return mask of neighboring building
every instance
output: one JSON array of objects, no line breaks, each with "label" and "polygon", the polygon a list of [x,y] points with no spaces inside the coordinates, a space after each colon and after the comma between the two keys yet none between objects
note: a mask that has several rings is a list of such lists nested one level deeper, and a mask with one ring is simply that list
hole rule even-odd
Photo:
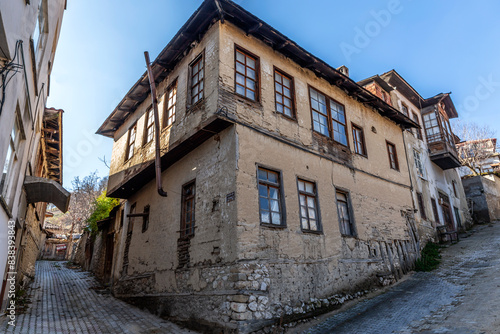
[{"label": "neighboring building", "polygon": [[96,133],[114,138],[107,196],[124,199],[115,218],[103,223],[112,260],[111,281],[116,296],[145,307],[160,315],[186,321],[195,319],[203,323],[243,332],[257,329],[274,321],[340,303],[338,297],[361,291],[388,278],[397,278],[411,267],[419,251],[413,216],[412,195],[402,130],[419,126],[408,117],[340,72],[309,53],[267,24],[230,1],[206,0],[152,63],[157,87],[161,117],[162,185],[169,197],[159,197],[154,178],[154,121],[147,75],[143,74]]},{"label": "neighboring building", "polygon": [[464,177],[462,180],[467,198],[470,204],[473,218],[476,223],[490,223],[496,221],[500,221],[500,175],[492,173],[488,175],[468,176]]},{"label": "neighboring building", "polygon": [[473,169],[477,175],[499,172],[500,174],[500,154],[497,150],[497,138],[489,138],[487,139],[474,140],[461,142],[456,145],[458,151],[461,156],[463,163],[466,167],[461,168],[462,176],[474,174],[472,170]]},{"label": "neighboring building", "polygon": [[7,299],[13,287],[7,280],[16,277],[16,288],[27,283],[34,274],[34,265],[43,247],[45,235],[42,230],[47,202],[52,202],[63,210],[67,210],[70,194],[62,188],[62,110],[46,109],[46,100],[49,93],[50,76],[65,6],[65,0],[39,1],[0,1],[0,69],[2,76],[0,95],[0,159],[3,163],[0,185],[0,254],[0,276],[2,280],[0,295],[1,310],[5,308]]},{"label": "neighboring building", "polygon": [[448,232],[460,230],[464,230],[471,223],[466,198],[458,171],[460,164],[455,146],[455,136],[452,131],[448,119],[459,117],[449,94],[439,94],[433,97],[425,99],[395,70],[379,75],[358,82],[378,97],[384,98],[403,114],[411,118],[420,125],[422,129],[411,129],[404,132],[405,150],[406,158],[410,165],[413,205],[417,213],[416,218],[418,225],[419,235],[425,240],[438,239],[438,227],[445,225]]}]

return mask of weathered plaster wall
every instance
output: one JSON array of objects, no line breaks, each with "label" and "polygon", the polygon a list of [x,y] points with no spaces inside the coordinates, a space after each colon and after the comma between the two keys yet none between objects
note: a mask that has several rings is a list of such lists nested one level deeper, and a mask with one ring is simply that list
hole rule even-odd
[{"label": "weathered plaster wall", "polygon": [[[175,67],[171,73],[157,88],[158,96],[158,107],[161,125],[163,121],[167,89],[177,79],[177,98],[175,122],[172,126],[161,128],[160,140],[162,149],[166,150],[184,140],[205,120],[217,111],[218,53],[218,24],[214,24],[202,39]],[[110,177],[107,189],[113,189],[145,164],[150,163],[154,158],[155,149],[154,140],[146,144],[144,138],[146,119],[146,111],[152,104],[150,94],[145,101],[127,119],[115,133],[114,142],[110,166]],[[205,58],[204,99],[192,107],[188,99],[188,87],[190,68],[189,64],[203,52]],[[135,154],[127,162],[125,157],[128,138],[128,131],[135,122],[137,126]]]},{"label": "weathered plaster wall", "polygon": [[[128,200],[129,205],[136,203],[136,213],[142,212],[145,205],[150,205],[149,227],[143,234],[142,229],[142,218],[131,218],[126,220],[121,231],[122,235],[128,231],[128,224],[132,224],[132,233],[128,254],[129,264],[125,274],[122,267],[115,267],[114,290],[116,295],[136,303],[143,303],[153,311],[162,315],[186,320],[192,317],[223,323],[217,310],[225,299],[225,295],[233,293],[228,278],[233,264],[237,257],[235,224],[237,201],[227,201],[226,195],[235,191],[236,147],[236,139],[234,128],[230,127],[207,141],[162,173],[163,187],[168,193],[168,198],[161,197],[157,194],[155,182],[151,181]],[[179,268],[177,243],[179,238],[182,185],[194,179],[196,180],[195,216],[195,236],[190,239],[189,252],[190,260],[188,266]],[[124,252],[122,247],[117,257],[123,258]]]},{"label": "weathered plaster wall", "polygon": [[[248,37],[230,24],[221,26],[220,104],[247,126],[236,126],[238,142],[237,196],[238,202],[238,257],[240,262],[237,286],[244,290],[243,296],[233,296],[228,315],[242,328],[284,315],[305,313],[316,307],[325,307],[325,303],[309,307],[302,304],[320,298],[327,298],[339,293],[351,292],[373,284],[378,280],[377,274],[395,272],[415,255],[407,221],[401,212],[411,208],[410,189],[401,131],[397,125],[349,97],[342,91],[292,62],[254,38]],[[352,154],[349,148],[319,140],[312,132],[308,84],[345,105],[348,129],[349,146],[352,148],[351,121],[363,127],[367,144],[368,158]],[[259,214],[256,163],[282,171],[287,228],[269,228],[260,225]],[[234,53],[235,43],[260,57],[261,97],[258,103],[234,95]],[[296,177],[302,177],[317,182],[320,214],[323,226],[323,234],[304,234],[300,228]],[[274,65],[294,77],[297,122],[292,121],[275,112],[273,69]],[[335,187],[349,190],[358,234],[357,238],[341,238],[335,199]],[[395,143],[398,151],[400,171],[390,170],[385,140]],[[278,138],[298,147],[294,147],[273,138]]]}]

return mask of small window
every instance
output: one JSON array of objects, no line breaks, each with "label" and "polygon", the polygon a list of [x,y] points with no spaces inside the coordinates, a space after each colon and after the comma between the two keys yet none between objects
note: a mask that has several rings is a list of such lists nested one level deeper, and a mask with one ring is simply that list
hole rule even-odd
[{"label": "small window", "polygon": [[435,198],[432,198],[431,201],[432,208],[435,222],[438,224],[440,224],[440,220],[438,211],[437,207],[437,203]]},{"label": "small window", "polygon": [[137,128],[137,124],[135,124],[129,129],[128,142],[127,147],[126,160],[128,160],[133,157],[134,153],[135,144],[136,138]]},{"label": "small window", "polygon": [[182,193],[182,211],[180,231],[181,238],[190,237],[194,236],[195,228],[195,181],[193,181],[183,186]]},{"label": "small window", "polygon": [[[422,130],[423,129],[419,128],[417,129],[413,129],[415,132],[416,137],[420,140],[422,140],[423,139]],[[413,119],[419,126],[420,124],[419,119],[417,114],[416,113],[412,113],[413,117]]]},{"label": "small window", "polygon": [[177,81],[175,81],[170,87],[167,92],[166,96],[166,100],[164,102],[164,127],[168,127],[169,126],[175,122],[176,109],[177,91]]},{"label": "small window", "polygon": [[313,130],[333,139],[337,142],[347,147],[347,139],[346,120],[344,106],[312,88],[310,88],[310,100],[313,123]]},{"label": "small window", "polygon": [[317,203],[317,192],[315,183],[299,179],[298,178],[298,183],[299,201],[300,209],[301,227],[303,231],[312,231],[316,232],[321,230],[318,212]]},{"label": "small window", "polygon": [[403,114],[407,116],[409,116],[408,109],[408,107],[404,104],[402,104],[402,109],[401,109]]},{"label": "small window", "polygon": [[274,71],[275,89],[275,95],[276,111],[282,114],[291,118],[295,118],[294,108],[293,101],[293,80],[292,78],[277,70]]},{"label": "small window", "polygon": [[238,48],[237,47],[236,52],[235,69],[236,93],[254,101],[258,101],[258,58]]},{"label": "small window", "polygon": [[386,144],[387,144],[387,148],[390,165],[390,168],[395,170],[399,171],[399,167],[397,155],[396,146],[393,144],[387,141]]},{"label": "small window", "polygon": [[261,224],[284,225],[281,197],[280,172],[258,167],[259,207],[260,220]]},{"label": "small window", "polygon": [[453,179],[452,184],[454,195],[456,197],[458,197],[456,185],[456,180],[455,182]]},{"label": "small window", "polygon": [[149,220],[150,206],[148,205],[146,206],[145,206],[143,211],[144,215],[143,218],[142,233],[146,232],[148,228],[149,224]]},{"label": "small window", "polygon": [[204,59],[203,54],[200,54],[191,65],[191,105],[194,105],[204,97]]},{"label": "small window", "polygon": [[364,133],[362,128],[354,124],[352,124],[353,140],[355,153],[366,157],[367,155],[366,145],[365,142]]},{"label": "small window", "polygon": [[421,159],[421,155],[419,151],[413,150],[414,156],[415,165],[418,176],[424,178],[424,168]]},{"label": "small window", "polygon": [[152,108],[150,107],[148,111],[146,113],[146,119],[144,137],[144,144],[146,144],[152,141],[154,136],[154,112]]},{"label": "small window", "polygon": [[340,233],[345,236],[356,236],[353,219],[351,215],[349,199],[349,193],[341,191],[337,191],[336,193],[337,207],[339,219],[340,227]]},{"label": "small window", "polygon": [[425,212],[425,208],[422,194],[418,192],[417,193],[417,199],[419,207],[420,215],[422,218],[423,219],[427,219],[426,213]]}]

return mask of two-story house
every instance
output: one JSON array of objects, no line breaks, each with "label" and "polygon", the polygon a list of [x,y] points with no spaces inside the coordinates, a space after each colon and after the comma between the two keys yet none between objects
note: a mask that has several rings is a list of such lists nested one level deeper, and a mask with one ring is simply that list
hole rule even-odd
[{"label": "two-story house", "polygon": [[148,308],[159,315],[186,321],[191,320],[243,332],[257,329],[282,317],[299,316],[316,309],[327,309],[341,302],[339,298],[399,276],[410,268],[420,250],[413,217],[411,185],[402,130],[419,126],[413,120],[342,73],[311,54],[269,25],[232,2],[225,0],[206,0],[152,63],[160,109],[161,187],[168,197],[159,196],[155,179],[154,117],[147,73],[143,74],[96,132],[114,140],[107,196],[124,199],[106,236],[112,250],[105,251],[112,259],[111,283],[116,296]]},{"label": "two-story house", "polygon": [[461,165],[458,158],[455,143],[456,138],[451,129],[449,119],[459,117],[449,94],[439,94],[433,97],[425,99],[394,69],[381,75],[377,75],[358,82],[364,87],[378,96],[384,98],[403,114],[411,118],[423,128],[404,130],[405,151],[406,158],[410,166],[409,170],[410,174],[414,207],[418,213],[416,217],[420,237],[426,240],[438,238],[438,231],[444,231],[440,226],[445,226],[447,231],[464,230],[470,222],[467,202],[459,174],[458,169]]}]

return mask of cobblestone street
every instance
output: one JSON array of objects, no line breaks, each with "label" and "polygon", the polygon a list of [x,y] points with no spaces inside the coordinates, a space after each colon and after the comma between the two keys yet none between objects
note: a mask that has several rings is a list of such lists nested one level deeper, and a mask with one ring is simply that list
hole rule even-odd
[{"label": "cobblestone street", "polygon": [[360,302],[348,308],[325,315],[316,320],[289,330],[289,333],[371,333],[451,333],[455,334],[484,333],[500,333],[500,222],[492,225],[475,227],[472,235],[449,247],[442,250],[442,263],[440,268],[430,273],[417,273],[380,295]]},{"label": "cobblestone street", "polygon": [[35,280],[28,292],[31,303],[26,313],[17,315],[15,328],[8,325],[5,315],[0,318],[0,333],[7,333],[32,334],[107,333],[112,334],[117,333],[193,333],[195,332],[183,329],[172,323],[168,322],[117,299],[108,294],[99,294],[94,288],[99,285],[88,272],[66,268],[65,262],[38,261]]}]

